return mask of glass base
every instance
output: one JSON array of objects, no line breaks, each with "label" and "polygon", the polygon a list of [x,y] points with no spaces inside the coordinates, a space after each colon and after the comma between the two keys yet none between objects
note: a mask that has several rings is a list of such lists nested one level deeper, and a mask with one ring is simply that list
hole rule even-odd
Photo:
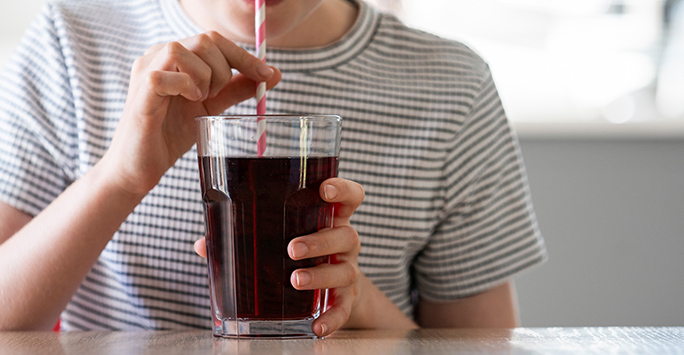
[{"label": "glass base", "polygon": [[312,317],[311,319],[295,320],[218,320],[213,332],[214,336],[219,337],[242,338],[277,338],[281,339],[286,338],[317,338],[313,332],[311,327],[314,320]]}]

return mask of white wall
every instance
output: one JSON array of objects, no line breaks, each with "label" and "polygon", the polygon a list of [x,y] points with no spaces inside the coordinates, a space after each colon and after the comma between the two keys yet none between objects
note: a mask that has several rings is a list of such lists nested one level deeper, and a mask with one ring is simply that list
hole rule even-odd
[{"label": "white wall", "polygon": [[41,8],[48,0],[23,0],[19,1],[3,0],[0,3],[0,66],[4,65],[10,55],[18,43],[21,36],[30,23],[36,16],[39,12]]}]

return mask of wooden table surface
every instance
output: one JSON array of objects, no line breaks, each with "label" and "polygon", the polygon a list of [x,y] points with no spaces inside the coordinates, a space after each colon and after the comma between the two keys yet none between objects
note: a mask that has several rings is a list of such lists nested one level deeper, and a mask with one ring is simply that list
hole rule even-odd
[{"label": "wooden table surface", "polygon": [[587,328],[529,328],[478,330],[429,329],[406,332],[362,330],[358,331],[340,331],[324,339],[276,340],[270,339],[242,340],[214,338],[209,331],[157,331],[123,332],[99,331],[54,333],[50,332],[0,332],[0,354],[161,354],[165,355],[182,354],[401,354],[457,354],[461,353],[518,354],[684,354],[684,327],[591,327]]}]

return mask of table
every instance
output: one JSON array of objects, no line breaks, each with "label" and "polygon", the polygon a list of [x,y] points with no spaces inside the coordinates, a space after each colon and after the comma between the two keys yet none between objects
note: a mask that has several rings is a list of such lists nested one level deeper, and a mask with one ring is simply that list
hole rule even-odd
[{"label": "table", "polygon": [[583,328],[533,328],[460,330],[456,329],[425,329],[410,331],[350,330],[340,331],[324,339],[275,340],[271,339],[242,340],[214,338],[209,331],[147,331],[133,332],[99,331],[58,333],[46,332],[0,332],[0,354],[161,354],[165,355],[184,354],[346,354],[456,354],[463,353],[512,354],[684,354],[684,327],[587,327]]}]

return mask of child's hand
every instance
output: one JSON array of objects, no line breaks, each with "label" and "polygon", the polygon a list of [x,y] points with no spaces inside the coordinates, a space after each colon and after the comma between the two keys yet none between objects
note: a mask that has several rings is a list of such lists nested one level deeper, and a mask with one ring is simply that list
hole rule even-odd
[{"label": "child's hand", "polygon": [[[101,161],[107,166],[108,176],[121,191],[138,195],[145,194],[156,185],[161,177],[195,142],[194,118],[203,115],[219,114],[229,107],[254,96],[256,81],[266,81],[269,89],[281,79],[280,73],[217,33],[209,32],[175,42],[156,45],[135,61],[132,69],[127,100],[110,147]],[[233,75],[232,69],[238,70],[238,74]]]},{"label": "child's hand", "polygon": [[[295,270],[291,276],[291,282],[294,288],[301,290],[329,289],[331,302],[328,309],[312,324],[314,333],[319,336],[327,335],[341,328],[347,321],[352,312],[352,307],[358,291],[358,283],[360,272],[358,265],[358,255],[360,251],[360,244],[357,232],[350,226],[349,219],[364,200],[364,189],[357,183],[339,178],[333,178],[325,181],[320,188],[320,195],[324,200],[335,204],[335,214],[333,220],[333,228],[324,229],[316,233],[295,238],[288,244],[288,255],[294,260],[298,260],[330,255],[331,264],[323,264],[309,268]],[[203,237],[195,243],[195,251],[201,256],[206,258],[206,241]]]}]

